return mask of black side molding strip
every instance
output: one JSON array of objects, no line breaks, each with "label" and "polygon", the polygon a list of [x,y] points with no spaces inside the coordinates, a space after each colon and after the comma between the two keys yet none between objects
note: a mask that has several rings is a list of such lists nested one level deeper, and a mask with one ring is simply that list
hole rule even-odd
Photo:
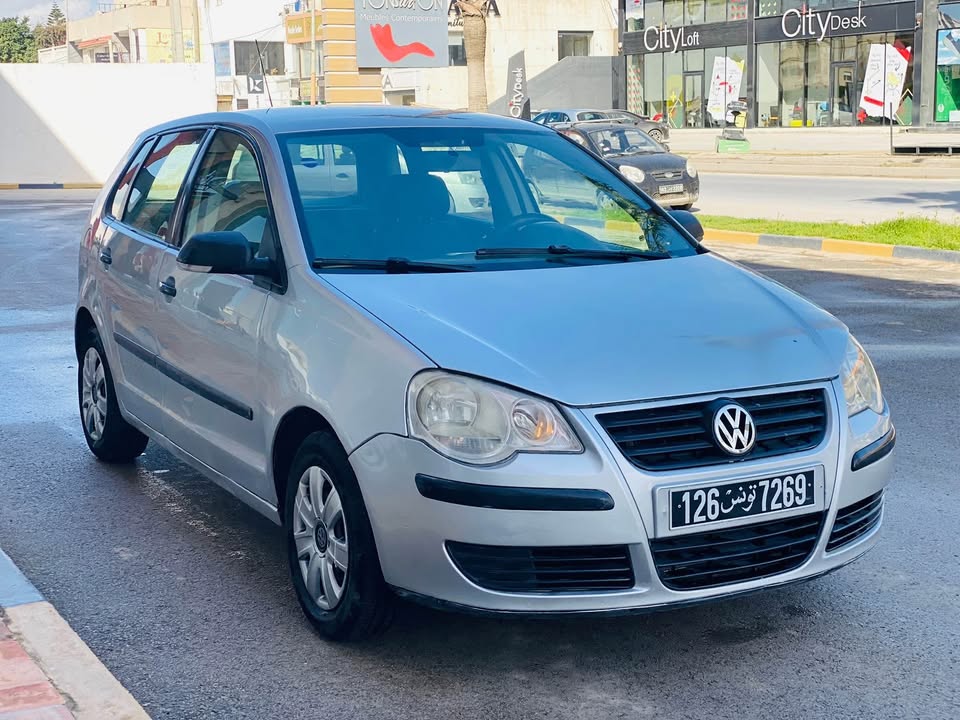
[{"label": "black side molding strip", "polygon": [[614,509],[614,500],[609,494],[601,490],[583,489],[512,487],[483,485],[453,481],[417,473],[415,480],[419,492],[424,497],[442,502],[473,507],[508,510],[575,511],[604,511]]},{"label": "black side molding strip", "polygon": [[221,407],[248,420],[253,420],[253,409],[233,399],[219,391],[184,373],[134,341],[115,331],[114,338],[118,345],[192,392]]},{"label": "black side molding strip", "polygon": [[885,435],[856,452],[853,456],[851,463],[851,470],[855,471],[868,466],[888,455],[894,449],[896,438],[896,432],[895,428],[891,428]]}]

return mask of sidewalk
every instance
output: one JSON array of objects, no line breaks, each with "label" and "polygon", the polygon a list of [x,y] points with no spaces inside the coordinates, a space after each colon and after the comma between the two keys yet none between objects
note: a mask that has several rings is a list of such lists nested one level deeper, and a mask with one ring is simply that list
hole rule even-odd
[{"label": "sidewalk", "polygon": [[0,549],[0,720],[150,720],[148,715],[17,568],[6,554]]}]

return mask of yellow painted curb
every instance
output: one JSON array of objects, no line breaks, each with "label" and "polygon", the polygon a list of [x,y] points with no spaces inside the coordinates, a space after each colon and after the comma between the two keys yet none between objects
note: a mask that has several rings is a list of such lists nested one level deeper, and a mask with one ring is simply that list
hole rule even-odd
[{"label": "yellow painted curb", "polygon": [[17,184],[0,183],[0,190],[14,190],[18,189],[18,184]]},{"label": "yellow painted curb", "polygon": [[874,257],[893,257],[894,245],[884,245],[857,241],[825,239],[822,240],[821,250],[829,252],[876,256]]},{"label": "yellow painted curb", "polygon": [[64,183],[62,186],[63,189],[99,189],[102,187],[98,184],[84,183]]},{"label": "yellow painted curb", "polygon": [[754,245],[759,244],[759,234],[737,231],[708,229],[704,229],[704,241],[714,241]]}]

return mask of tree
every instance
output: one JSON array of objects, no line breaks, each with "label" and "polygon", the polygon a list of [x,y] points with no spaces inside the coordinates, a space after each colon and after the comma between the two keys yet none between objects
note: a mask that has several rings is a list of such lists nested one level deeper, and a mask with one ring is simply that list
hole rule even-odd
[{"label": "tree", "polygon": [[59,7],[58,3],[54,1],[46,23],[48,27],[61,24],[67,22],[64,14]]},{"label": "tree", "polygon": [[66,44],[66,18],[55,1],[52,7],[45,25],[38,25],[34,30],[35,41],[38,48],[58,47]]},{"label": "tree", "polygon": [[488,108],[485,71],[486,45],[487,28],[486,24],[489,0],[457,0],[463,23],[464,49],[467,63],[468,79],[468,109],[473,112],[487,112]]},{"label": "tree", "polygon": [[0,18],[0,63],[28,63],[37,61],[37,55],[35,41],[26,17],[20,18],[11,18]]}]

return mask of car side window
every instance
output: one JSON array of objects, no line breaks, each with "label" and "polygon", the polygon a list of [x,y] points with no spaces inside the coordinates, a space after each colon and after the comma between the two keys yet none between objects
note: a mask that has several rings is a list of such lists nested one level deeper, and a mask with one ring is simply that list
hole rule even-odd
[{"label": "car side window", "polygon": [[134,177],[153,145],[153,139],[144,143],[134,156],[118,180],[111,205],[110,214],[112,217],[121,218],[124,210]]},{"label": "car side window", "polygon": [[124,223],[151,235],[167,240],[169,225],[180,188],[204,135],[204,130],[189,130],[161,136],[144,162],[133,182],[122,219]]},{"label": "car side window", "polygon": [[233,132],[217,131],[200,163],[186,205],[182,235],[183,241],[198,233],[226,231],[241,232],[250,246],[252,255],[258,254],[264,241],[269,238],[268,246],[272,246],[272,225],[266,192],[254,151],[245,139]]}]

